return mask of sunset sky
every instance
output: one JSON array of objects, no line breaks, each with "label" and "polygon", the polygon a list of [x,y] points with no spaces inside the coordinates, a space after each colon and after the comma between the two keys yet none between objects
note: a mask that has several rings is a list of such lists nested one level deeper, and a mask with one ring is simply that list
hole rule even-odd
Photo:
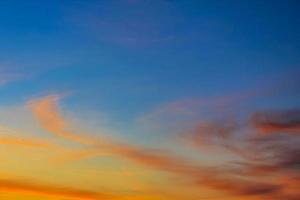
[{"label": "sunset sky", "polygon": [[0,200],[300,200],[300,2],[296,0],[206,0],[25,0],[1,0],[0,5]]}]

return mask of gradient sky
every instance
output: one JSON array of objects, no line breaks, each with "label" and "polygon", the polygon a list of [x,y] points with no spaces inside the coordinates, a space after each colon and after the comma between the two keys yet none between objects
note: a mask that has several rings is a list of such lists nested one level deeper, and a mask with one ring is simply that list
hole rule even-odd
[{"label": "gradient sky", "polygon": [[192,0],[63,0],[33,1],[12,0],[0,2],[0,200],[156,200],[298,200],[300,196],[300,127],[300,4],[297,0],[248,1]]}]

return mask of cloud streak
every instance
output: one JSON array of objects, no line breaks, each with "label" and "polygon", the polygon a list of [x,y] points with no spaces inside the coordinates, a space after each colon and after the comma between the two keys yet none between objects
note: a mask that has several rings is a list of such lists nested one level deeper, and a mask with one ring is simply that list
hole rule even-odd
[{"label": "cloud streak", "polygon": [[251,120],[254,127],[263,133],[279,133],[281,132],[295,134],[300,134],[300,110],[296,109],[292,110],[283,111],[263,112],[258,112],[253,114]]},{"label": "cloud streak", "polygon": [[39,148],[43,149],[47,149],[57,151],[61,151],[66,149],[64,148],[59,146],[51,143],[40,140],[35,139],[31,138],[26,138],[8,137],[0,137],[0,144],[9,145],[13,145],[23,147]]},{"label": "cloud streak", "polygon": [[19,79],[23,77],[23,75],[18,73],[9,72],[1,70],[1,65],[0,68],[0,86],[2,86],[8,83]]},{"label": "cloud streak", "polygon": [[[188,135],[187,139],[197,143],[197,145],[208,144],[218,146],[236,155],[240,156],[241,160],[238,162],[228,163],[229,168],[217,167],[209,167],[200,165],[188,159],[183,158],[170,153],[162,149],[153,149],[147,148],[107,139],[97,140],[86,135],[78,135],[71,131],[66,131],[70,128],[67,121],[62,115],[58,107],[58,97],[51,95],[38,100],[31,101],[30,106],[35,117],[39,122],[42,128],[58,137],[77,142],[88,147],[88,149],[70,152],[58,160],[65,162],[80,160],[89,157],[107,156],[114,155],[120,158],[132,161],[142,166],[150,168],[170,174],[178,176],[187,181],[195,187],[208,188],[235,196],[262,196],[270,198],[287,195],[283,192],[293,184],[285,185],[278,181],[269,180],[267,176],[276,172],[281,172],[275,177],[287,177],[289,174],[294,176],[299,170],[299,163],[298,154],[294,153],[299,151],[295,148],[298,143],[294,141],[295,145],[291,145],[291,135],[284,135],[282,139],[275,135],[260,135],[241,137],[236,137],[241,130],[238,122],[228,120],[223,122],[219,121],[203,123],[198,123],[193,132]],[[266,180],[262,181],[258,176],[264,173]],[[242,145],[242,147],[233,145],[232,140]]]},{"label": "cloud streak", "polygon": [[[234,195],[261,196],[265,198],[278,199],[294,199],[295,196],[300,195],[299,189],[294,189],[294,195],[287,192],[296,186],[295,182],[283,183],[282,180],[291,177],[297,177],[300,172],[300,155],[298,131],[299,112],[296,108],[295,110],[264,112],[254,112],[251,116],[249,121],[235,120],[223,120],[200,121],[194,127],[180,135],[180,139],[198,148],[202,151],[218,149],[225,153],[232,155],[237,156],[237,159],[223,163],[227,170],[211,174],[204,179],[200,179],[199,184],[219,190],[223,190]],[[271,133],[269,134],[260,134],[262,133]]]},{"label": "cloud streak", "polygon": [[49,132],[50,133],[55,134],[55,135],[68,140],[77,142],[85,144],[92,144],[94,143],[93,139],[85,137],[75,134],[71,131],[67,131],[67,124],[65,120],[61,115],[59,111],[57,103],[60,97],[59,95],[50,95],[46,97],[38,100],[36,100],[30,101],[28,104],[31,109],[34,116],[40,124],[42,128]]},{"label": "cloud streak", "polygon": [[67,198],[77,199],[84,200],[106,200],[113,199],[113,196],[107,194],[85,190],[77,189],[66,187],[61,187],[49,185],[45,185],[33,183],[29,181],[9,180],[4,179],[0,179],[0,191],[3,192],[9,192],[27,195],[35,195],[48,197]]}]

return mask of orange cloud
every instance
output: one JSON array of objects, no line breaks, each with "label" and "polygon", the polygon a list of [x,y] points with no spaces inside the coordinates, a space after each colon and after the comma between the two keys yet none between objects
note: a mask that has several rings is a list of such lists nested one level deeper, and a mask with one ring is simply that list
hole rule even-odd
[{"label": "orange cloud", "polygon": [[53,160],[59,163],[65,163],[77,161],[83,159],[85,159],[91,157],[97,157],[101,156],[102,157],[109,156],[112,154],[108,152],[105,152],[102,150],[93,147],[93,148],[77,150],[71,150],[62,155],[57,158],[56,158]]},{"label": "orange cloud", "polygon": [[[65,131],[69,128],[67,122],[60,113],[58,107],[58,96],[48,96],[43,99],[31,102],[31,106],[33,114],[40,123],[41,127],[57,136],[83,144],[88,145],[90,149],[79,151],[74,151],[64,157],[61,161],[73,161],[87,157],[103,155],[116,155],[123,159],[127,159],[144,166],[165,172],[172,173],[181,177],[182,179],[187,180],[194,186],[206,187],[214,190],[226,192],[230,195],[239,196],[262,196],[270,198],[275,196],[284,195],[281,191],[284,188],[289,187],[276,182],[269,181],[265,182],[256,177],[254,182],[252,175],[263,174],[258,171],[269,170],[272,168],[266,168],[254,162],[264,160],[274,169],[279,167],[282,171],[293,170],[292,174],[298,171],[298,161],[297,156],[292,157],[288,157],[288,151],[284,151],[286,143],[275,149],[273,148],[282,140],[275,139],[270,141],[261,139],[249,139],[241,138],[245,141],[237,140],[246,146],[243,148],[236,148],[230,143],[222,143],[227,140],[236,139],[233,132],[238,130],[235,123],[231,124],[198,124],[193,134],[193,139],[199,135],[204,135],[206,139],[216,138],[219,140],[225,149],[231,149],[233,153],[238,153],[242,155],[250,155],[257,159],[248,158],[247,156],[242,158],[252,164],[239,165],[237,169],[235,165],[231,165],[227,168],[219,169],[215,167],[210,168],[202,166],[183,158],[176,156],[161,149],[151,149],[110,140],[99,141],[87,136],[80,136],[70,131]],[[284,172],[280,172],[280,176],[287,176],[288,174]],[[296,152],[292,148],[290,153]],[[214,145],[215,140],[211,140]],[[268,178],[263,175],[262,178]],[[288,140],[287,144],[291,144]],[[270,155],[275,156],[270,158]]]},{"label": "orange cloud", "polygon": [[219,175],[215,174],[209,174],[203,178],[196,182],[201,186],[206,187],[208,187],[217,190],[223,191],[233,195],[242,196],[263,195],[270,194],[279,193],[282,188],[282,186],[278,184],[270,183],[266,183],[258,181],[248,180],[239,179],[231,177],[232,178],[223,178]]},{"label": "orange cloud", "polygon": [[266,112],[259,112],[252,115],[251,120],[253,126],[263,133],[276,133],[280,132],[291,133],[300,134],[300,110],[295,109],[297,110],[280,111]]},{"label": "orange cloud", "polygon": [[[161,150],[150,149],[125,145],[121,147],[124,149],[117,151],[114,152],[122,156],[127,159],[131,160],[139,164],[159,170],[167,172],[178,173],[183,174],[191,172],[195,170],[193,164],[192,164],[187,160],[170,154],[165,151]],[[199,168],[203,168],[201,167],[199,166]]]},{"label": "orange cloud", "polygon": [[51,143],[40,140],[30,138],[26,138],[8,137],[0,137],[0,144],[8,145],[12,145],[24,147],[39,148],[52,150],[56,151],[60,151],[65,150],[65,148]]},{"label": "orange cloud", "polygon": [[180,135],[180,139],[188,142],[194,146],[198,148],[205,148],[209,147],[211,149],[215,149],[217,145],[221,146],[226,144],[223,144],[225,140],[229,140],[233,138],[233,134],[239,129],[238,124],[234,121],[228,121],[228,120],[225,122],[209,122],[203,121],[196,123],[196,125],[190,130]]},{"label": "orange cloud", "polygon": [[[238,121],[228,124],[218,121],[199,122],[196,126],[186,133],[180,134],[180,138],[201,149],[208,146],[212,149],[220,149],[239,157],[237,159],[230,162],[229,161],[224,163],[225,170],[222,170],[222,164],[220,170],[216,170],[211,173],[194,175],[196,181],[200,186],[207,187],[220,191],[224,191],[235,196],[257,196],[265,199],[283,199],[294,200],[300,192],[299,188],[294,188],[297,184],[293,182],[286,184],[274,179],[279,177],[284,179],[299,174],[300,166],[300,156],[299,139],[297,134],[256,134],[258,130],[265,133],[298,133],[298,128],[300,116],[297,110],[291,111],[255,113],[251,119],[251,124],[254,124],[254,130],[252,126],[247,127],[248,122]],[[244,123],[245,128],[237,126]],[[293,187],[293,193],[286,193],[292,189]]]},{"label": "orange cloud", "polygon": [[95,149],[86,150],[75,152],[67,155],[70,155],[61,159],[64,160],[74,160],[81,159],[85,157],[104,155],[111,154],[119,155],[126,158],[134,161],[141,164],[154,168],[167,171],[182,171],[190,167],[186,164],[187,162],[171,156],[160,151],[156,152],[150,149],[138,147],[133,145],[126,144],[117,142],[113,140],[105,140],[105,142],[100,141],[94,139],[87,136],[79,136],[74,133],[69,131],[65,131],[68,125],[66,121],[59,111],[58,106],[58,99],[59,99],[57,95],[51,95],[46,97],[39,100],[31,101],[30,104],[33,113],[36,118],[40,123],[42,128],[60,137],[65,138],[69,140],[78,142],[82,144],[86,144],[91,145]]},{"label": "orange cloud", "polygon": [[[121,145],[114,149],[113,153],[120,156],[124,159],[128,159],[141,165],[162,171],[178,175],[179,179],[188,181],[191,187],[198,187],[212,189],[218,191],[224,192],[228,195],[232,195],[233,197],[244,196],[265,196],[269,197],[275,195],[280,194],[280,190],[286,186],[276,183],[263,182],[258,180],[251,180],[251,177],[247,174],[243,174],[238,170],[228,169],[219,169],[206,167],[198,165],[183,158],[178,157],[161,150],[153,150],[145,148]],[[76,158],[80,159],[91,156],[98,156],[94,152],[88,153]],[[238,179],[233,177],[238,174],[246,176],[247,181],[240,177]]]},{"label": "orange cloud", "polygon": [[67,130],[67,123],[66,123],[64,118],[63,117],[59,112],[58,106],[57,104],[59,97],[58,95],[50,95],[46,97],[38,100],[36,100],[30,101],[29,104],[33,114],[40,124],[42,128],[55,135],[69,140],[85,144],[92,144],[94,143],[92,139],[88,138],[75,134],[72,132]]},{"label": "orange cloud", "polygon": [[0,178],[0,192],[9,192],[27,195],[33,194],[34,195],[45,196],[63,198],[68,198],[84,200],[104,200],[113,199],[112,195],[96,192],[77,189],[65,187],[60,187],[49,185],[44,185],[36,184],[29,182],[22,181],[8,180],[1,180]]}]

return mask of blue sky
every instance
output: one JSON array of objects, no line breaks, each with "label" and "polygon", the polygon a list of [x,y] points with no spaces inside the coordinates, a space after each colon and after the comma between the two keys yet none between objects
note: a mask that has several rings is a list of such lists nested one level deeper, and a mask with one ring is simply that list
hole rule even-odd
[{"label": "blue sky", "polygon": [[[296,1],[288,1],[284,3],[278,1],[248,2],[240,3],[236,1],[221,2],[215,1],[208,2],[194,1],[183,2],[173,1],[155,1],[151,3],[147,1],[138,2],[132,1],[92,1],[86,2],[50,1],[45,3],[13,1],[1,3],[1,23],[3,28],[1,29],[2,57],[4,63],[9,63],[19,70],[27,72],[34,68],[43,68],[60,67],[70,67],[76,69],[69,71],[70,76],[80,74],[80,69],[84,67],[86,76],[97,73],[101,74],[110,73],[129,73],[133,76],[149,76],[149,80],[156,78],[163,84],[165,75],[169,77],[171,82],[180,75],[193,76],[189,79],[184,79],[185,85],[191,86],[191,82],[199,77],[206,83],[211,81],[214,76],[218,79],[227,78],[255,79],[258,75],[296,68],[298,60],[299,45],[298,10],[299,6]],[[230,80],[226,85],[234,85]]]}]

